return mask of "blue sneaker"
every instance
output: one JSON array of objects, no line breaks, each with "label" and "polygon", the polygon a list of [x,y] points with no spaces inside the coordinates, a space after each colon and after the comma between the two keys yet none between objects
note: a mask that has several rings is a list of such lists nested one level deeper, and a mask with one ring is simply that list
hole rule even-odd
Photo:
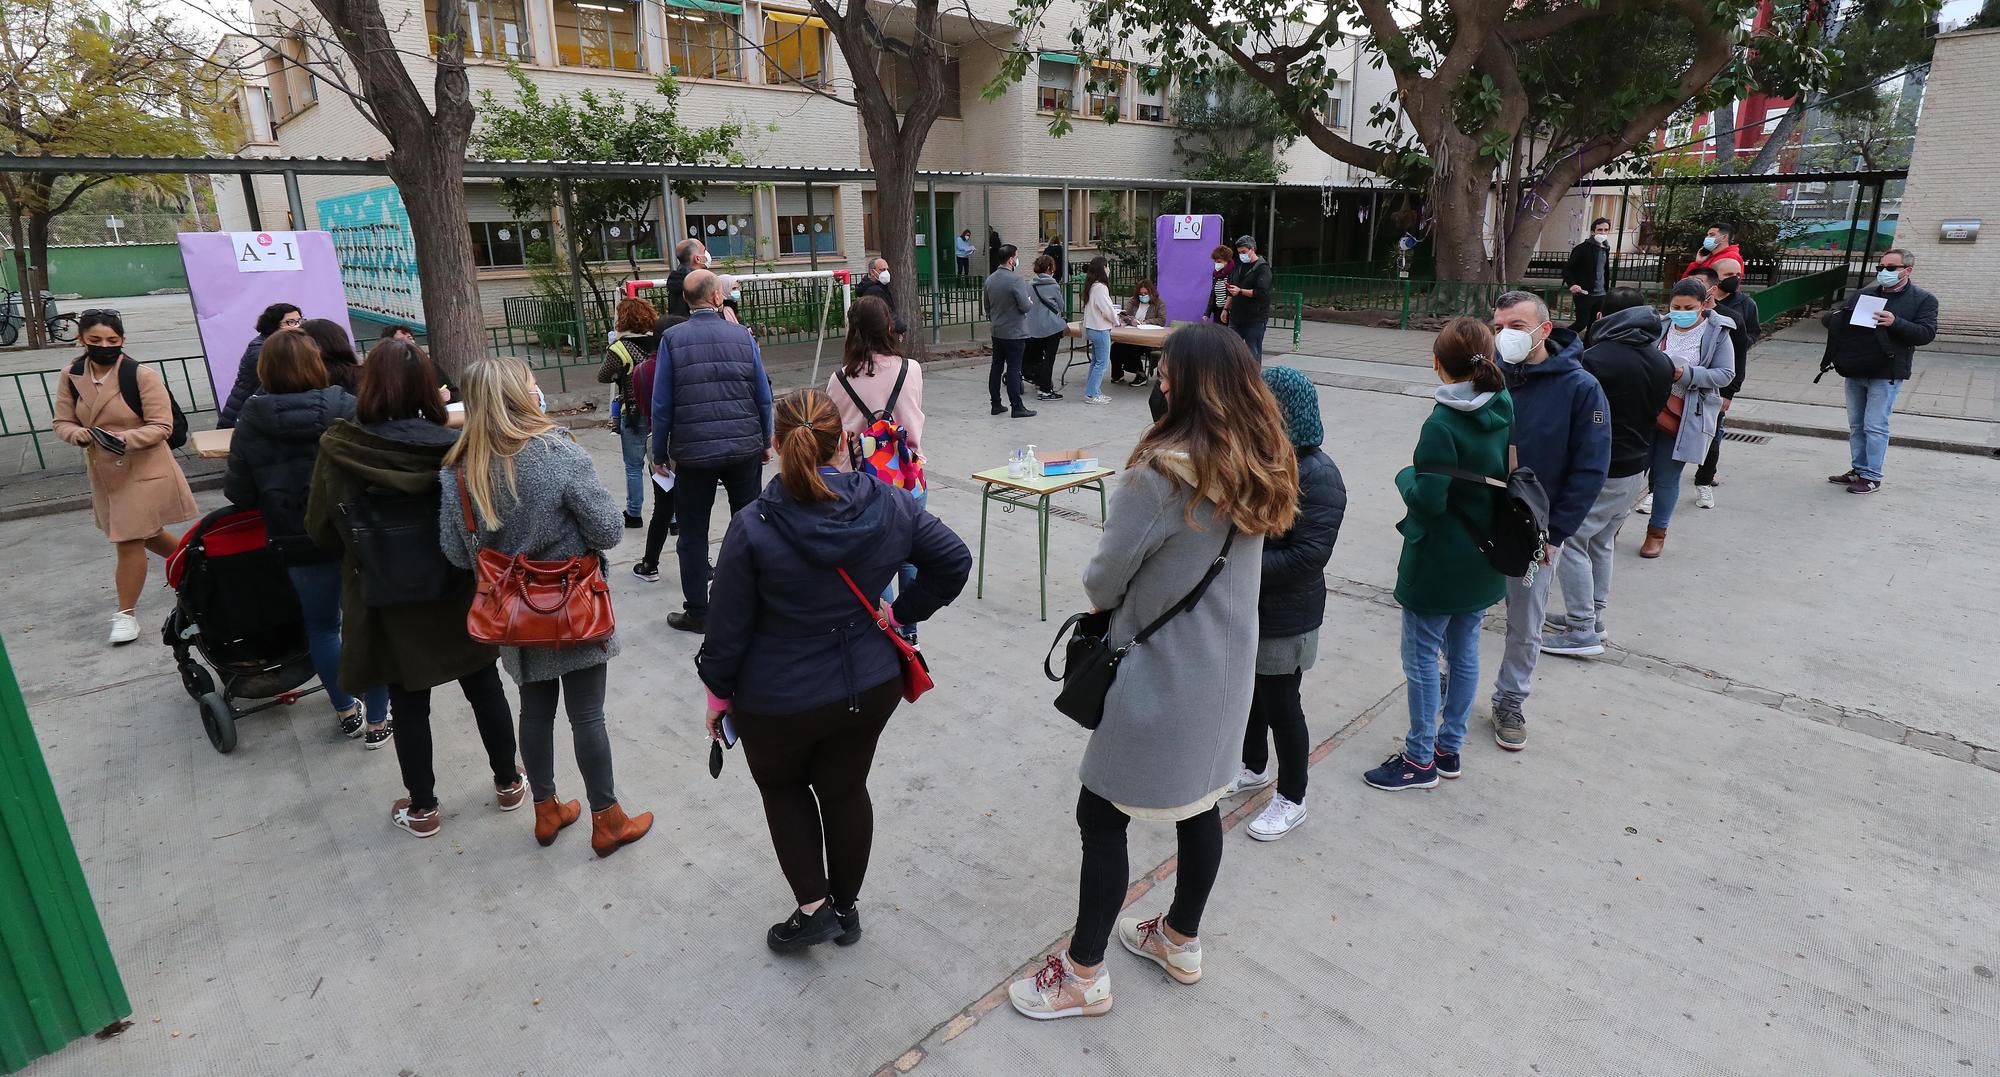
[{"label": "blue sneaker", "polygon": [[1418,765],[1400,752],[1391,756],[1380,766],[1363,774],[1364,781],[1372,787],[1388,791],[1434,788],[1439,781],[1438,767],[1434,764]]}]

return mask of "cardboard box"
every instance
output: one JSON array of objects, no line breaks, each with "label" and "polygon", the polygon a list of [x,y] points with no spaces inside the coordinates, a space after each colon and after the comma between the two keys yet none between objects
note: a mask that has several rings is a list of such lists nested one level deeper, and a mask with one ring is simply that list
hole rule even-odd
[{"label": "cardboard box", "polygon": [[1059,476],[1079,474],[1097,470],[1100,466],[1097,458],[1088,451],[1078,450],[1038,452],[1042,467],[1042,473],[1046,476]]}]

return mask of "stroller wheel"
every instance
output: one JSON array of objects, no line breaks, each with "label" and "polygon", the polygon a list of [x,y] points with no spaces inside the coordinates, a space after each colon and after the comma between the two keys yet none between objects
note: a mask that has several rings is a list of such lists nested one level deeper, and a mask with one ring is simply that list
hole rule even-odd
[{"label": "stroller wheel", "polygon": [[214,680],[205,668],[191,659],[181,661],[179,669],[184,688],[193,699],[200,703],[204,696],[215,692]]},{"label": "stroller wheel", "polygon": [[226,754],[232,752],[237,742],[235,713],[221,694],[211,692],[201,696],[198,703],[204,728],[213,747],[220,753]]}]

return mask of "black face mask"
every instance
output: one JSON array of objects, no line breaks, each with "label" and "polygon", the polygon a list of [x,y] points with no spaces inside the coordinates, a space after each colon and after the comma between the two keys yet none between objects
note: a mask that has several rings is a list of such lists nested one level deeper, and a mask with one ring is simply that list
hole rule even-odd
[{"label": "black face mask", "polygon": [[86,345],[86,356],[93,363],[106,365],[116,362],[122,354],[122,347],[109,345]]},{"label": "black face mask", "polygon": [[1739,290],[1742,278],[1735,276],[1721,278],[1718,286],[1724,295],[1733,295]]}]

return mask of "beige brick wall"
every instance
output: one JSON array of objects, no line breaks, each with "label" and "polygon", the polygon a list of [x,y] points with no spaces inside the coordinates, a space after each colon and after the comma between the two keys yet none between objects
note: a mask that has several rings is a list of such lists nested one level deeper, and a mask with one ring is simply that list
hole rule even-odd
[{"label": "beige brick wall", "polygon": [[[1958,333],[2000,334],[2000,312],[1993,303],[1994,281],[2000,278],[2000,187],[1993,182],[2000,169],[2000,46],[2000,29],[1941,35],[1937,41],[1897,231],[1897,242],[1916,256],[1914,279],[1939,297],[1941,329]],[[1980,237],[1973,244],[1939,242],[1940,222],[1961,217],[1982,220]]]}]

